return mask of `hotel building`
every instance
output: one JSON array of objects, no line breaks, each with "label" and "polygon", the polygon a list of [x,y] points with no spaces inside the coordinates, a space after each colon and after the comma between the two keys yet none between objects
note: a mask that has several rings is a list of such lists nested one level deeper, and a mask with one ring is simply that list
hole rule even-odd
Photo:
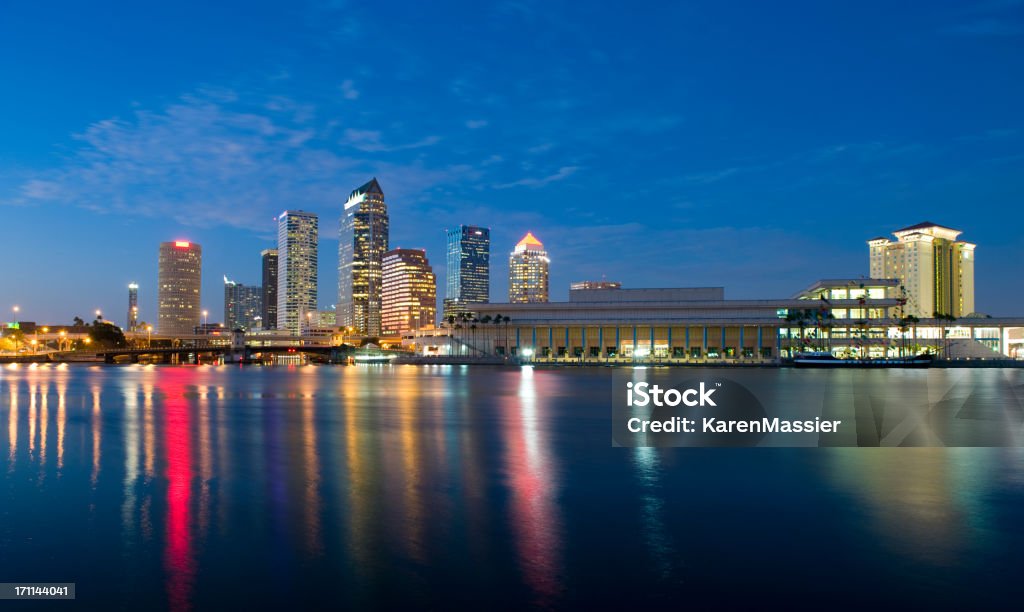
[{"label": "hotel building", "polygon": [[277,328],[299,336],[305,323],[306,314],[317,311],[318,287],[318,216],[312,213],[301,211],[286,211],[278,217]]},{"label": "hotel building", "polygon": [[262,309],[262,288],[257,286],[247,286],[230,280],[224,275],[224,326],[229,332],[238,329],[245,331],[250,331],[254,329],[258,320],[260,320]]},{"label": "hotel building", "polygon": [[388,251],[389,233],[389,218],[383,192],[376,178],[351,192],[344,207],[339,224],[339,260],[338,277],[339,283],[337,309],[338,325],[345,327],[353,327],[356,333],[369,336],[379,336],[381,332],[382,264],[384,253]]},{"label": "hotel building", "polygon": [[516,245],[509,259],[509,302],[514,304],[519,303],[547,303],[549,298],[549,265],[550,261],[542,243],[529,232]]},{"label": "hotel building", "polygon": [[201,316],[200,296],[201,282],[202,249],[200,245],[186,241],[161,242],[159,249],[158,272],[158,307],[156,332],[163,335],[176,336],[193,335],[195,327],[199,325]]},{"label": "hotel building", "polygon": [[937,313],[961,317],[974,313],[974,254],[976,245],[956,239],[962,231],[924,222],[894,231],[895,241],[880,237],[868,240],[870,255],[870,277],[897,279],[902,287],[900,298],[905,299],[904,314],[919,317],[932,317]]},{"label": "hotel building", "polygon": [[443,316],[458,315],[464,312],[472,312],[472,305],[489,302],[489,266],[490,244],[489,228],[462,225],[447,231],[447,273]]},{"label": "hotel building", "polygon": [[423,249],[394,249],[385,254],[383,262],[382,328],[384,334],[400,334],[434,326],[436,315],[436,279],[425,253]]},{"label": "hotel building", "polygon": [[262,329],[268,330],[277,329],[277,302],[278,272],[278,249],[266,249],[261,252],[262,278],[261,311],[260,315]]}]

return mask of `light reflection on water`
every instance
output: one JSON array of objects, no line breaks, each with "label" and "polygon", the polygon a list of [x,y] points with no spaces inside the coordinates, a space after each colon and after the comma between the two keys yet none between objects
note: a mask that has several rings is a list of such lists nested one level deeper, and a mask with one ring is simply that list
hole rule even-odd
[{"label": "light reflection on water", "polygon": [[0,580],[75,580],[83,600],[97,605],[186,609],[244,603],[263,605],[334,602],[351,605],[442,605],[457,594],[464,605],[525,606],[663,604],[684,592],[695,601],[714,590],[738,597],[725,583],[729,568],[758,568],[742,579],[777,589],[787,575],[839,576],[837,587],[855,587],[865,571],[886,588],[899,586],[912,601],[949,603],[978,586],[996,604],[1021,589],[1005,572],[1021,563],[1024,546],[1024,453],[1019,449],[622,449],[610,447],[608,371],[418,367],[295,368],[18,366],[0,369],[0,457],[6,463],[0,489]]}]

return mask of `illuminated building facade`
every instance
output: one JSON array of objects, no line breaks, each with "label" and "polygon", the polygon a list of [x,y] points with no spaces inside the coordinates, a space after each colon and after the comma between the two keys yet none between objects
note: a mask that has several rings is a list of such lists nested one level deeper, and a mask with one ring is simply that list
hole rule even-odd
[{"label": "illuminated building facade", "polygon": [[138,284],[133,282],[128,285],[128,299],[127,322],[126,330],[134,332],[138,325]]},{"label": "illuminated building facade", "polygon": [[277,328],[298,336],[306,324],[306,314],[317,311],[318,287],[318,216],[312,213],[301,211],[286,211],[278,217]]},{"label": "illuminated building facade", "polygon": [[261,327],[268,330],[277,329],[277,299],[278,277],[278,249],[266,249],[261,252],[262,275],[261,316]]},{"label": "illuminated building facade", "polygon": [[961,317],[975,312],[974,293],[974,274],[975,244],[957,240],[962,231],[926,222],[894,231],[895,242],[881,236],[868,241],[870,256],[870,277],[897,279],[906,292],[904,314],[919,317],[931,317],[936,313]]},{"label": "illuminated building facade", "polygon": [[382,269],[384,253],[388,251],[389,235],[389,218],[383,192],[376,178],[354,190],[345,204],[339,223],[339,262],[338,275],[339,283],[337,309],[338,325],[346,327],[353,327],[356,333],[368,336],[379,336],[381,331]]},{"label": "illuminated building facade", "polygon": [[542,243],[530,232],[516,245],[509,258],[509,303],[544,303],[549,301],[549,265],[550,261]]},{"label": "illuminated building facade", "polygon": [[433,327],[435,323],[436,313],[436,279],[425,253],[424,249],[394,249],[385,254],[383,262],[382,328],[384,334],[396,334]]},{"label": "illuminated building facade", "polygon": [[570,291],[583,291],[609,289],[618,289],[622,286],[620,282],[608,281],[602,280],[600,281],[580,281],[571,283],[570,287]]},{"label": "illuminated building facade", "polygon": [[462,225],[447,231],[447,272],[444,305],[444,317],[472,311],[471,305],[487,303],[489,299],[489,266],[490,244],[489,228]]},{"label": "illuminated building facade", "polygon": [[[926,317],[906,326],[897,322],[899,283],[896,279],[823,279],[787,298],[726,300],[722,288],[611,289],[572,291],[568,302],[489,304],[478,306],[478,316],[507,316],[510,321],[483,333],[460,332],[464,341],[472,337],[474,346],[482,355],[513,356],[543,363],[639,363],[741,365],[776,363],[804,352],[827,352],[841,358],[895,358],[925,353],[956,360],[1024,359],[1024,318],[972,316],[951,321]],[[431,330],[405,337],[402,341],[424,355],[468,354],[461,343],[452,343],[446,334]]]},{"label": "illuminated building facade", "polygon": [[190,335],[194,333],[194,328],[199,325],[201,316],[201,278],[202,250],[200,245],[186,241],[162,242],[159,249],[158,274],[158,312],[156,332],[163,335]]},{"label": "illuminated building facade", "polygon": [[262,311],[262,287],[248,286],[229,280],[225,275],[224,280],[224,325],[227,330],[231,331],[238,329],[245,331],[250,331],[254,329]]}]

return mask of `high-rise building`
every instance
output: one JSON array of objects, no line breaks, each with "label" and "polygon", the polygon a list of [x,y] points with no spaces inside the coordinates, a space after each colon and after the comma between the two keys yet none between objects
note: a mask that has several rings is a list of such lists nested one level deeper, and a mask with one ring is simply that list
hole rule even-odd
[{"label": "high-rise building", "polygon": [[383,334],[400,334],[410,331],[434,327],[436,315],[436,279],[423,249],[403,249],[399,248],[387,252],[383,257],[382,328]]},{"label": "high-rise building", "polygon": [[186,241],[162,242],[159,249],[158,276],[158,316],[156,329],[158,333],[165,335],[191,335],[200,322],[201,314],[200,303],[202,250],[200,245]]},{"label": "high-rise building", "polygon": [[389,235],[389,219],[383,192],[376,178],[354,190],[345,204],[339,223],[339,289],[337,307],[338,325],[346,327],[354,327],[355,333],[370,336],[379,336],[381,332],[382,262],[384,253],[388,251]]},{"label": "high-rise building", "polygon": [[278,249],[266,249],[261,252],[262,270],[261,323],[262,329],[277,329],[277,300],[278,278]]},{"label": "high-rise building", "polygon": [[904,314],[925,318],[933,317],[935,313],[960,317],[974,313],[974,258],[975,244],[957,240],[962,231],[927,222],[923,222],[893,232],[897,240],[880,237],[869,240],[871,278],[899,279],[907,301],[903,309]]},{"label": "high-rise building", "polygon": [[128,300],[127,323],[126,330],[134,332],[138,325],[138,284],[133,282],[128,285]]},{"label": "high-rise building", "polygon": [[224,327],[230,331],[237,329],[248,331],[252,330],[261,319],[262,305],[262,288],[257,286],[249,286],[231,281],[225,274],[224,279]]},{"label": "high-rise building", "polygon": [[306,314],[317,311],[318,287],[318,218],[316,214],[302,211],[286,211],[278,217],[277,329],[285,330],[294,335],[299,335],[306,325]]},{"label": "high-rise building", "polygon": [[542,243],[529,232],[517,244],[510,256],[509,263],[509,303],[524,303],[549,302],[549,265],[550,261]]},{"label": "high-rise building", "polygon": [[462,225],[447,231],[447,270],[444,306],[444,318],[473,310],[470,305],[489,303],[489,263],[490,245],[489,228]]}]

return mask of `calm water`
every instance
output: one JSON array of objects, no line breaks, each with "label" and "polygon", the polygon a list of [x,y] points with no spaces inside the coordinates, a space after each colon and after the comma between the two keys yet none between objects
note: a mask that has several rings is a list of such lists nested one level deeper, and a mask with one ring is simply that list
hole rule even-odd
[{"label": "calm water", "polygon": [[[76,581],[79,600],[59,607],[211,609],[232,605],[385,606],[618,606],[757,605],[782,594],[796,606],[908,604],[917,607],[1016,606],[1024,592],[1024,454],[1018,449],[627,449],[610,447],[610,374],[608,369],[530,370],[448,367],[307,367],[303,368],[19,366],[0,369],[0,581]],[[974,370],[967,376],[993,376],[992,371]]]}]

